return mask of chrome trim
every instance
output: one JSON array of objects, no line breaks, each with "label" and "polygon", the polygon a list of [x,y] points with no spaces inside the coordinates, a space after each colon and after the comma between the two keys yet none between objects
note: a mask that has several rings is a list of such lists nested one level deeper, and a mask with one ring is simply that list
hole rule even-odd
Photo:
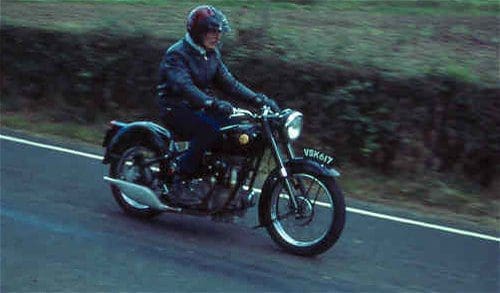
[{"label": "chrome trim", "polygon": [[[280,172],[283,177],[289,193],[291,197],[292,207],[296,210],[298,206],[295,198],[293,195],[293,191],[292,186],[289,180],[285,165],[281,153],[281,151],[277,143],[272,130],[266,117],[264,116],[263,123],[264,128],[267,136],[271,143],[271,145],[275,155],[275,158],[280,168]],[[264,115],[269,111],[269,108],[264,107]]]},{"label": "chrome trim", "polygon": [[333,168],[328,168],[328,172],[332,175],[330,176],[336,177],[340,177],[341,175],[341,173],[335,169]]},{"label": "chrome trim", "polygon": [[289,143],[291,142],[287,143],[287,147],[290,158],[291,159],[297,158],[296,157],[296,156],[295,152],[291,143]]},{"label": "chrome trim", "polygon": [[[297,111],[294,111],[288,115],[284,124],[283,130],[285,137],[289,140],[293,141],[299,138],[301,134],[303,126],[302,123],[303,119],[303,115],[301,112]],[[299,132],[297,137],[293,138],[292,138],[289,136],[288,129],[290,126],[296,119],[300,119],[301,124],[300,127]]]},{"label": "chrome trim", "polygon": [[125,193],[127,197],[133,200],[138,203],[146,205],[154,209],[162,211],[170,211],[181,212],[183,209],[171,207],[161,202],[153,191],[147,187],[136,184],[122,180],[111,178],[104,175],[104,180],[118,187],[122,193]]},{"label": "chrome trim", "polygon": [[298,111],[293,111],[287,118],[285,124],[285,129],[288,128],[288,127],[295,119],[300,117],[301,119],[303,116],[303,114],[302,113]]},{"label": "chrome trim", "polygon": [[[285,227],[283,221],[279,219],[279,213],[278,215],[277,205],[279,201],[279,198],[290,199],[290,197],[284,194],[279,193],[274,195],[273,195],[271,211],[271,219],[273,219],[272,224],[282,239],[288,243],[294,246],[301,247],[305,247],[309,246],[314,245],[322,240],[327,234],[331,227],[334,223],[331,221],[325,231],[320,234],[319,237],[315,237],[315,239],[307,240],[299,240],[290,234],[295,230],[289,231]],[[293,176],[309,178],[314,182],[318,184],[320,189],[326,191],[326,196],[332,201],[326,205],[321,205],[322,207],[326,207],[332,210],[333,213],[335,213],[332,196],[327,187],[319,180],[315,177],[305,173],[298,173]],[[334,217],[327,217],[330,218]]]},{"label": "chrome trim", "polygon": [[230,118],[243,117],[248,116],[255,119],[256,118],[258,118],[258,115],[255,114],[248,110],[240,108],[233,108],[233,113],[228,117]]},{"label": "chrome trim", "polygon": [[231,129],[236,128],[240,125],[238,124],[239,125],[233,124],[235,125],[230,125],[222,127],[218,130],[222,131],[226,131]]}]

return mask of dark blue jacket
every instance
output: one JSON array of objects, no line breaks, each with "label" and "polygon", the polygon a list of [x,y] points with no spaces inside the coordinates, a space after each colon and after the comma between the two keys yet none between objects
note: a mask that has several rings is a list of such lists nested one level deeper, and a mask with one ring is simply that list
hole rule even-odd
[{"label": "dark blue jacket", "polygon": [[160,106],[170,106],[183,102],[195,109],[203,108],[207,101],[214,99],[210,94],[214,88],[218,89],[230,96],[249,102],[254,102],[256,94],[251,90],[236,80],[222,61],[219,50],[207,51],[203,48],[196,45],[187,34],[186,37],[180,40],[169,48],[166,52],[160,65],[160,83],[158,87],[158,94]]}]

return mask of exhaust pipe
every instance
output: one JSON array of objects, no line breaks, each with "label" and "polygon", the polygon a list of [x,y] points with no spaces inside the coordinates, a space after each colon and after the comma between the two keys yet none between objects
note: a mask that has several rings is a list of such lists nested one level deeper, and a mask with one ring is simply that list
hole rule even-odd
[{"label": "exhaust pipe", "polygon": [[161,211],[168,211],[181,212],[183,209],[171,207],[165,204],[160,201],[155,193],[150,189],[144,186],[121,180],[112,178],[105,176],[104,180],[118,187],[128,197],[137,202],[148,206],[154,209]]}]

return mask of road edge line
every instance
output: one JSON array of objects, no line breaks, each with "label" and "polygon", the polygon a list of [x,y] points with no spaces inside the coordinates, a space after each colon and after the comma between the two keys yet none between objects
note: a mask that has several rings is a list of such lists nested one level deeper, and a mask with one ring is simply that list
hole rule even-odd
[{"label": "road edge line", "polygon": [[[392,221],[402,223],[423,227],[446,232],[493,241],[500,242],[500,238],[484,234],[464,230],[438,225],[419,221],[383,214],[377,213],[355,208],[346,207],[346,210],[353,213]],[[103,156],[81,152],[61,147],[45,144],[35,142],[10,136],[0,134],[0,138],[5,140],[42,148],[61,152],[85,157],[93,159],[102,160]],[[260,193],[261,189],[253,189]]]}]

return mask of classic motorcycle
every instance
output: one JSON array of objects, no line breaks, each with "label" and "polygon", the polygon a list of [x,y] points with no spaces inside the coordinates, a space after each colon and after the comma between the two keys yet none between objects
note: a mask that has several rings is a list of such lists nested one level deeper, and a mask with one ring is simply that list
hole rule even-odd
[{"label": "classic motorcycle", "polygon": [[[326,252],[338,239],[345,224],[345,205],[343,195],[335,179],[340,174],[331,165],[333,158],[314,149],[304,149],[303,156],[297,156],[292,145],[301,135],[303,114],[287,108],[275,114],[269,107],[265,106],[255,112],[235,107],[229,121],[235,122],[220,129],[220,143],[204,155],[199,173],[193,179],[184,181],[182,190],[172,189],[172,181],[175,159],[185,151],[179,146],[190,138],[178,136],[175,132],[151,122],[137,122],[127,123],[112,121],[103,142],[106,151],[103,163],[110,164],[109,173],[104,179],[110,183],[113,196],[122,209],[128,214],[139,217],[148,218],[156,216],[163,212],[183,213],[222,219],[235,216],[243,216],[248,209],[258,204],[259,227],[265,227],[273,240],[288,252],[299,255],[310,256]],[[267,149],[271,150],[276,166],[267,176],[261,190],[253,189]],[[176,192],[194,192],[204,199],[202,203],[195,206],[184,206],[173,201]]]}]

